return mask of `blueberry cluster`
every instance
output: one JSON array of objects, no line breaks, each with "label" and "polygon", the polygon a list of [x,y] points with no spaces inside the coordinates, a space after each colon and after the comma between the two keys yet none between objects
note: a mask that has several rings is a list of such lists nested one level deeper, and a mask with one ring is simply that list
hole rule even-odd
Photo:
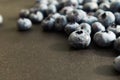
[{"label": "blueberry cluster", "polygon": [[[64,32],[69,36],[68,39],[69,46],[76,49],[81,49],[89,47],[92,40],[97,46],[104,48],[112,46],[115,50],[120,51],[120,0],[36,0],[34,7],[33,7],[29,9],[22,9],[20,12],[20,17],[18,21],[18,29],[21,31],[25,31],[31,29],[32,25],[32,23],[42,23],[40,24],[44,32],[45,31],[55,31],[63,33]],[[114,62],[115,69],[119,71],[120,71],[120,57],[117,57]]]}]

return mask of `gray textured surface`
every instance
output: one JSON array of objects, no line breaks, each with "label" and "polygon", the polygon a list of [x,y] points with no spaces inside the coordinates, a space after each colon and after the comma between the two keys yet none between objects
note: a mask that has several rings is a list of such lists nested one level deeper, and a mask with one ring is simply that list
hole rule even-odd
[{"label": "gray textured surface", "polygon": [[59,34],[53,33],[45,33],[41,30],[39,25],[37,26],[33,26],[33,27],[32,31],[28,32],[18,32],[16,26],[17,19],[19,11],[23,8],[27,8],[31,7],[34,3],[34,0],[0,0],[0,12],[4,17],[4,25],[0,27],[0,80],[120,80],[120,74],[116,73],[113,68],[112,65],[113,59],[118,55],[113,51],[108,49],[106,50],[95,48],[90,47],[89,49],[76,51],[74,50],[70,50],[67,44],[67,38],[64,36]]}]

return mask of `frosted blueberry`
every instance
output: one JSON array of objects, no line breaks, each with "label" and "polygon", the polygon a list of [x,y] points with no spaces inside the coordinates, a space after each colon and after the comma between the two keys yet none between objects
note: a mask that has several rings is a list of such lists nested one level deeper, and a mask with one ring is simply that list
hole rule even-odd
[{"label": "frosted blueberry", "polygon": [[94,38],[93,38],[95,43],[100,47],[108,47],[112,45],[112,44],[116,39],[116,35],[111,31],[100,31],[96,33],[95,32]]},{"label": "frosted blueberry", "polygon": [[18,29],[21,31],[25,31],[31,29],[32,25],[32,23],[29,19],[25,18],[22,18],[18,19]]},{"label": "frosted blueberry", "polygon": [[78,49],[82,48],[86,48],[90,45],[91,39],[90,35],[88,34],[83,30],[79,31],[75,31],[71,33],[68,39],[69,45],[74,48]]}]

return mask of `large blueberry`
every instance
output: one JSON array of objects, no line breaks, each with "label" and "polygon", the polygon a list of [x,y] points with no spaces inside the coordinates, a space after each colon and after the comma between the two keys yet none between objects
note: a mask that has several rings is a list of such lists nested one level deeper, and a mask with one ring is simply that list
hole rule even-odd
[{"label": "large blueberry", "polygon": [[65,15],[69,13],[74,10],[74,8],[70,6],[65,6],[67,7],[63,7],[60,12],[62,15]]},{"label": "large blueberry", "polygon": [[81,31],[77,30],[79,31],[75,31],[71,33],[68,39],[69,45],[74,48],[78,49],[81,48],[85,48],[89,46],[91,41],[91,39],[90,35],[85,32],[84,30],[79,30]]}]

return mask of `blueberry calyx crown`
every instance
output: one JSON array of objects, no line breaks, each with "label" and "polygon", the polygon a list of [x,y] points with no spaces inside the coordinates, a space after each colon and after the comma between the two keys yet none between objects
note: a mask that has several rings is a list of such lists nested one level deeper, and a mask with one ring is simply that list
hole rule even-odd
[{"label": "blueberry calyx crown", "polygon": [[103,13],[102,16],[103,19],[106,18],[106,13]]},{"label": "blueberry calyx crown", "polygon": [[75,33],[80,34],[84,33],[82,32],[84,31],[78,31]]}]

